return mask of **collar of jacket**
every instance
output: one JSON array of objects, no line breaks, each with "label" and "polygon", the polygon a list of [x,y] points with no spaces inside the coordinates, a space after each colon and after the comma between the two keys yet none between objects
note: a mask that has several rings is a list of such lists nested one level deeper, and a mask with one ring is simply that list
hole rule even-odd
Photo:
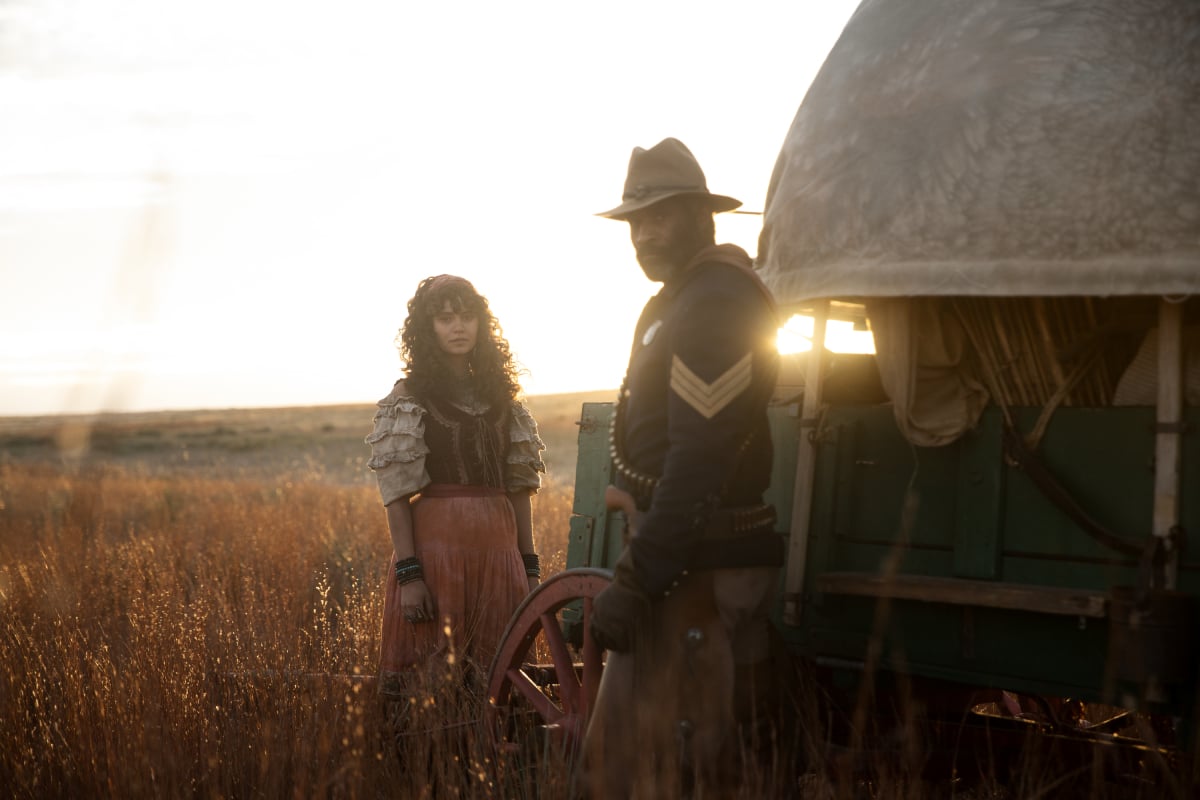
[{"label": "collar of jacket", "polygon": [[777,314],[777,306],[771,293],[754,269],[752,260],[743,248],[733,244],[714,244],[703,248],[675,275],[668,280],[657,296],[664,299],[674,296],[697,274],[696,267],[702,264],[711,263],[719,264],[740,270],[758,287],[773,314]]}]

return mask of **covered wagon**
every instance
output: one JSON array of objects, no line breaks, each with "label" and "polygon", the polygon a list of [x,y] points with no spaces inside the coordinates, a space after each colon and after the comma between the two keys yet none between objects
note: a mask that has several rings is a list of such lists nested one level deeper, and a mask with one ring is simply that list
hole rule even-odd
[{"label": "covered wagon", "polygon": [[[786,565],[779,590],[775,624],[790,654],[851,689],[895,675],[937,687],[932,696],[961,698],[972,709],[1017,719],[1036,711],[1045,726],[1065,726],[1063,698],[1127,710],[1082,725],[1113,732],[1135,711],[1189,721],[1196,718],[1200,579],[1200,123],[1200,6],[1187,0],[1095,0],[1091,2],[866,0],[855,13],[806,94],[784,142],[771,180],[757,256],[758,269],[784,310],[813,317],[818,346],[829,319],[849,319],[873,331],[877,353],[856,360],[815,351],[784,372],[772,418],[776,458],[771,497],[788,535]],[[586,716],[603,658],[587,635],[588,602],[621,549],[621,522],[603,507],[603,490],[612,477],[607,447],[609,404],[584,405],[568,567],[525,604],[492,671],[492,693],[499,706],[524,696],[547,723],[574,731]],[[556,690],[546,693],[525,660],[530,642],[543,632],[550,641]]]}]

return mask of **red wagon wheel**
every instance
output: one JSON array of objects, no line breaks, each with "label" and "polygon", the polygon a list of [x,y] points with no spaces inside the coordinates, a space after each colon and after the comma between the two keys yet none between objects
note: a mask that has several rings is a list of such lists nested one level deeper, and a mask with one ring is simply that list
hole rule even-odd
[{"label": "red wagon wheel", "polygon": [[[589,712],[595,699],[602,670],[603,651],[592,638],[590,624],[593,598],[611,582],[611,571],[592,568],[578,568],[560,572],[548,579],[525,599],[510,621],[489,672],[488,693],[488,728],[501,743],[508,739],[510,725],[522,701],[531,707],[534,715],[563,747],[571,749],[581,743]],[[564,635],[559,612],[575,600],[582,600],[582,647],[572,648]],[[539,635],[543,638],[552,663],[547,666],[530,663]]]}]

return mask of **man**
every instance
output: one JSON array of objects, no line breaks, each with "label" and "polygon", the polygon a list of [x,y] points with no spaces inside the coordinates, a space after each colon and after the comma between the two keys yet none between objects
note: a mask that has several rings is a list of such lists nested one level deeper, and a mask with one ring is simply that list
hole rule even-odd
[{"label": "man", "polygon": [[585,781],[594,796],[631,796],[643,781],[663,791],[662,780],[718,782],[725,778],[737,747],[736,724],[752,721],[768,654],[768,613],[783,552],[782,538],[774,532],[775,510],[762,502],[773,462],[766,410],[779,366],[775,340],[778,323],[773,301],[741,247],[715,244],[713,214],[739,207],[738,200],[709,192],[703,172],[688,147],[670,137],[650,149],[633,149],[622,204],[600,215],[628,222],[637,259],[648,278],[664,286],[647,304],[636,327],[628,368],[614,417],[612,451],[617,487],[610,487],[611,505],[625,509],[631,537],[616,566],[614,583],[595,598],[590,628],[598,643],[610,651],[585,744]]}]

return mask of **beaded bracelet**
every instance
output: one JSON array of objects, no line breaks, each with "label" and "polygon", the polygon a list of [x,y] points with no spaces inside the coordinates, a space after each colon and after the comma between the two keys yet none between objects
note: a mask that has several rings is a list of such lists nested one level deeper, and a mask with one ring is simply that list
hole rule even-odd
[{"label": "beaded bracelet", "polygon": [[397,582],[401,585],[424,579],[423,570],[421,565],[416,557],[411,557],[395,562],[395,575]]},{"label": "beaded bracelet", "polygon": [[538,554],[534,553],[522,553],[522,558],[527,576],[536,577],[540,578],[541,574],[540,563],[540,558]]}]

